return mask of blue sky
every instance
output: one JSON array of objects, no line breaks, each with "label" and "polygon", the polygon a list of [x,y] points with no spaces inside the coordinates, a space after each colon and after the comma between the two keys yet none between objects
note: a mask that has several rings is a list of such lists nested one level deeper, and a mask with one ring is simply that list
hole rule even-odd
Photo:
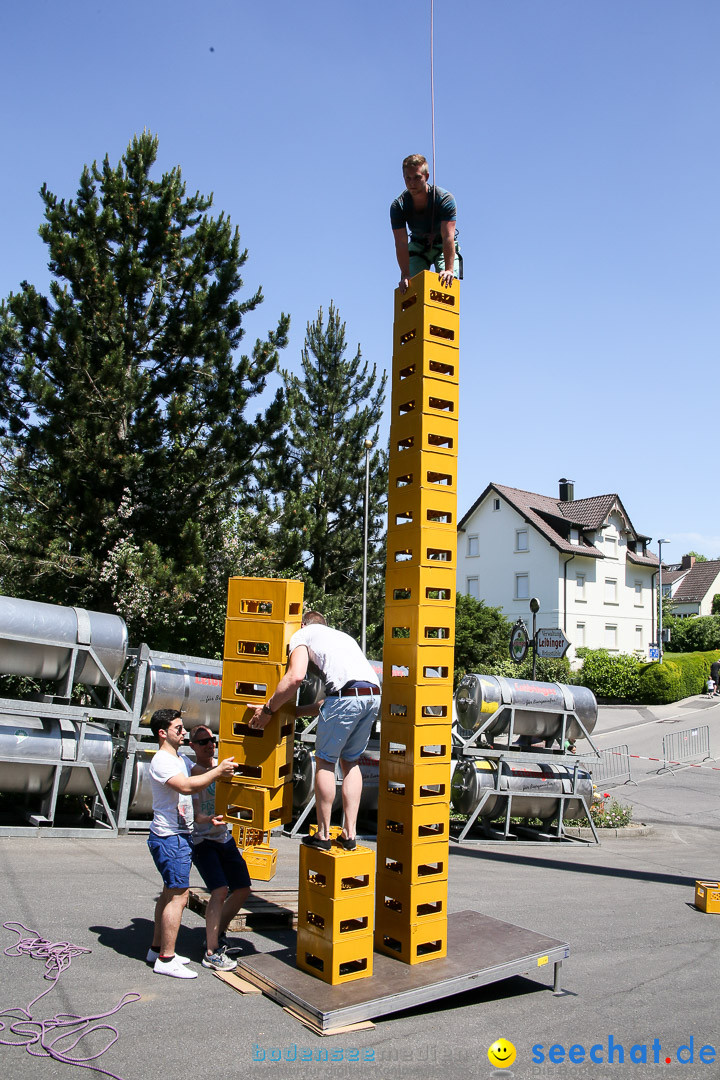
[{"label": "blue sky", "polygon": [[[720,557],[720,504],[717,498],[720,256],[720,65],[720,4],[715,0],[435,0],[436,181],[456,194],[465,270],[461,303],[459,512],[465,512],[489,480],[552,495],[560,475],[574,479],[577,498],[617,491],[638,531],[673,541],[664,551],[669,562],[691,549]],[[430,153],[429,0],[307,0],[205,0],[201,5],[180,0],[25,0],[0,11],[3,167],[0,180],[0,295],[6,296],[24,278],[47,289],[46,252],[38,236],[43,181],[59,196],[73,197],[83,164],[108,155],[116,163],[133,134],[147,128],[160,138],[160,167],[181,166],[189,191],[215,192],[215,212],[227,211],[250,251],[245,273],[247,292],[262,284],[266,303],[247,323],[248,345],[287,311],[294,320],[284,366],[297,367],[306,323],[333,299],[346,322],[349,341],[381,369],[391,364],[393,292],[398,277],[388,217],[389,202],[402,189],[400,162],[408,152]]]}]

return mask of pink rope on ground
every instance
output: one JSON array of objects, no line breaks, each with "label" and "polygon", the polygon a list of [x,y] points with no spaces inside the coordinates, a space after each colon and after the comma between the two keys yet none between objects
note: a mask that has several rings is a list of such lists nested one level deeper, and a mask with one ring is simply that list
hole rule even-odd
[{"label": "pink rope on ground", "polygon": [[[17,922],[5,922],[2,927],[17,934],[19,940],[4,950],[4,955],[14,957],[27,956],[45,963],[44,979],[53,984],[28,1003],[26,1008],[18,1006],[0,1010],[0,1031],[13,1035],[14,1039],[0,1038],[0,1045],[24,1047],[31,1056],[48,1057],[60,1062],[91,1070],[115,1080],[123,1080],[117,1075],[94,1064],[120,1037],[115,1027],[97,1022],[115,1014],[126,1004],[139,1000],[141,995],[135,992],[126,993],[114,1008],[107,1012],[84,1017],[60,1013],[46,1020],[34,1020],[31,1010],[43,997],[54,989],[60,976],[70,965],[73,958],[85,954],[90,954],[92,950],[66,942],[51,942],[42,938],[34,931]],[[86,1056],[69,1056],[85,1036],[101,1031],[108,1032],[111,1036],[102,1049]],[[58,1045],[69,1039],[73,1040],[63,1047]]]}]

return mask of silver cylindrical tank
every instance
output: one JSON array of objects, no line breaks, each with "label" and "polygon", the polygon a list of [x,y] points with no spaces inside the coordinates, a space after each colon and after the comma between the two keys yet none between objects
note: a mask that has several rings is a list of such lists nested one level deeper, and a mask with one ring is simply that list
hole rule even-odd
[{"label": "silver cylindrical tank", "polygon": [[[558,815],[560,800],[540,796],[567,794],[573,793],[573,770],[551,763],[510,763],[503,761],[500,765],[500,792],[513,794],[512,812],[518,816],[550,820]],[[469,815],[473,812],[486,792],[496,786],[497,762],[484,759],[458,761],[451,781],[451,804],[456,813]],[[480,813],[481,818],[493,818],[505,813],[507,801],[503,794],[493,794],[487,800]],[[578,770],[578,781],[575,791],[584,798],[589,807],[592,801],[593,786],[590,774],[583,770]],[[585,812],[580,797],[565,800],[563,816],[568,819],[584,816]]]},{"label": "silver cylindrical tank", "polygon": [[197,724],[207,725],[214,733],[218,732],[222,681],[222,660],[213,660],[190,657],[181,657],[170,654],[151,653],[143,696],[142,723],[149,724],[152,715],[157,709],[170,708],[182,710],[184,726],[189,728]]},{"label": "silver cylindrical tank", "polygon": [[[510,710],[504,704],[514,706],[514,734],[538,738],[552,738],[560,735],[562,727],[562,710],[569,709],[576,712],[587,732],[591,733],[597,721],[597,702],[593,693],[586,687],[469,673],[464,676],[455,694],[455,706],[458,732],[467,739],[490,720],[483,732],[490,740],[509,730]],[[584,736],[583,730],[574,718],[569,718],[566,730],[566,737],[574,740]]]},{"label": "silver cylindrical tank", "polygon": [[[71,658],[70,647],[77,644],[91,645],[113,681],[119,677],[127,657],[128,638],[126,624],[119,616],[4,596],[0,596],[0,673],[59,681],[67,674]],[[92,685],[107,685],[106,679],[88,652],[79,649],[75,674],[76,681]],[[5,634],[41,639],[39,643],[6,639]]]},{"label": "silver cylindrical tank", "polygon": [[[0,791],[44,796],[50,793],[54,777],[54,763],[70,764],[75,758],[79,741],[79,728],[68,721],[61,722],[53,719],[2,714],[0,718],[0,757],[13,759],[9,761],[0,760]],[[112,739],[107,729],[98,725],[87,724],[84,733],[82,760],[91,762],[96,770],[100,784],[104,788],[110,778],[113,752]],[[97,792],[88,768],[76,767],[64,769],[59,789],[60,794],[92,795]],[[53,764],[38,764],[28,759],[42,758]]]},{"label": "silver cylindrical tank", "polygon": [[[296,814],[300,813],[309,802],[314,792],[315,770],[315,757],[311,745],[299,743],[294,747],[293,770],[293,809]],[[372,812],[377,810],[378,803],[380,750],[378,745],[370,744],[358,761],[363,779],[363,784],[359,811]],[[341,786],[343,782],[337,778],[333,811],[342,808]]]}]

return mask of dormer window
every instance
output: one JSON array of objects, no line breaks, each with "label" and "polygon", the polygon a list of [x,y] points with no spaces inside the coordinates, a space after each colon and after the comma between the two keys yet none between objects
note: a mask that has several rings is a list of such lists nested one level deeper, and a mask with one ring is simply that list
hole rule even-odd
[{"label": "dormer window", "polygon": [[571,544],[577,545],[580,543],[580,539],[579,530],[575,528],[570,528],[570,534],[569,538]]}]

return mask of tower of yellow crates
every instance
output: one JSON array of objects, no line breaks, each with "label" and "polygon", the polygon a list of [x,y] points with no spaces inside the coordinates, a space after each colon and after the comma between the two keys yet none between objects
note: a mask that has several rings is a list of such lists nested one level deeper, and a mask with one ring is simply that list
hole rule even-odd
[{"label": "tower of yellow crates", "polygon": [[376,890],[375,947],[380,951],[412,965],[447,955],[447,895],[453,662],[454,656],[457,526],[457,484],[459,283],[441,287],[437,274],[424,272],[412,278],[406,295],[396,291],[393,344],[386,589]]},{"label": "tower of yellow crates", "polygon": [[236,577],[229,580],[221,695],[219,760],[233,756],[237,764],[233,779],[216,783],[216,809],[232,825],[263,833],[291,820],[292,810],[292,779],[295,705],[290,703],[278,710],[264,730],[249,729],[249,720],[257,706],[268,702],[285,671],[290,637],[300,628],[304,587],[301,581],[245,578]]}]

